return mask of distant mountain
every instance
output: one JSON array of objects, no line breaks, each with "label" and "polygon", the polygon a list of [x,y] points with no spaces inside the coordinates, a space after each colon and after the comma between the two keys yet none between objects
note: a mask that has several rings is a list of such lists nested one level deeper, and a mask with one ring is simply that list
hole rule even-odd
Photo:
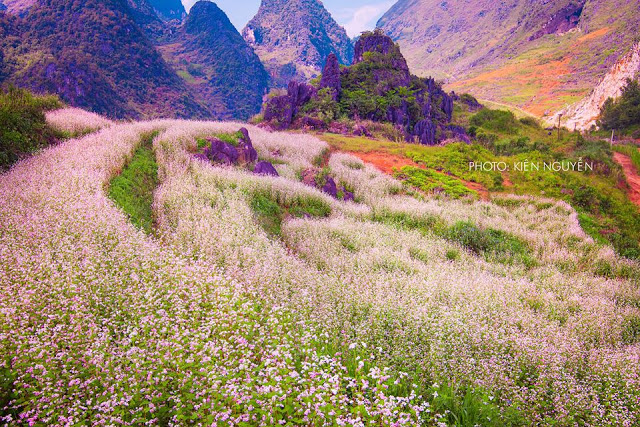
[{"label": "distant mountain", "polygon": [[260,111],[263,95],[267,92],[269,77],[259,58],[238,32],[225,14],[214,2],[200,1],[193,6],[182,27],[178,29],[171,42],[158,47],[166,59],[194,91],[223,118],[235,118],[246,119]]},{"label": "distant mountain", "polygon": [[628,52],[634,41],[640,19],[638,1],[618,0],[482,0],[474,1],[400,0],[378,21],[378,26],[399,43],[412,71],[423,76],[432,75],[449,82],[448,87],[459,92],[470,92],[479,97],[517,106],[541,117],[579,100],[588,94],[618,60]]},{"label": "distant mountain", "polygon": [[334,53],[342,64],[350,64],[353,56],[353,46],[346,32],[332,17],[319,0],[263,0],[255,17],[247,24],[242,33],[245,40],[253,47],[271,75],[273,86],[285,87],[291,78],[308,79],[318,76],[329,53]]},{"label": "distant mountain", "polygon": [[149,0],[150,4],[155,10],[160,18],[167,21],[174,20],[182,21],[186,15],[186,11],[181,1],[179,0]]},{"label": "distant mountain", "polygon": [[131,17],[129,7],[121,0],[40,0],[24,18],[0,14],[0,27],[5,34],[0,41],[9,70],[8,81],[38,92],[57,93],[65,101],[75,106],[86,108],[111,117],[209,117],[216,114],[199,103],[186,85],[165,62]]}]

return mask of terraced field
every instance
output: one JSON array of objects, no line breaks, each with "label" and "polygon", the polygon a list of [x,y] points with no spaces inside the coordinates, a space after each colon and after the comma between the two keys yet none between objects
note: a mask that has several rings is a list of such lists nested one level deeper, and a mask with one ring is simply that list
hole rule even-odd
[{"label": "terraced field", "polygon": [[[113,123],[90,116],[69,114],[58,116],[57,127],[82,134],[95,127],[101,129],[43,151],[0,176],[0,422],[11,425],[524,425],[637,425],[640,421],[640,267],[584,234],[575,211],[564,202],[521,196],[505,196],[488,201],[444,198],[417,193],[354,156],[337,152],[326,158],[329,146],[312,135],[268,132],[248,126],[259,159],[272,161],[281,177],[259,176],[246,169],[213,165],[194,157],[199,138],[237,131],[241,123],[173,121]],[[151,154],[143,163],[154,162],[158,182],[149,208],[124,213],[121,198],[109,191],[115,179],[134,183],[132,169],[146,140]],[[338,183],[354,191],[355,202],[343,202],[301,182],[301,172],[323,159]],[[150,226],[138,227],[134,218],[150,214]]]}]

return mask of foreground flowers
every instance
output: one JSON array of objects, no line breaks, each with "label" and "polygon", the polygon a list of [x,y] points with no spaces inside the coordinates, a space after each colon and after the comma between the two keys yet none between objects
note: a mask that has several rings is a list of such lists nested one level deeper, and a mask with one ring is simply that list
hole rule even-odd
[{"label": "foreground flowers", "polygon": [[[264,177],[231,168],[216,168],[193,158],[196,137],[238,130],[240,124],[163,121],[137,124],[116,124],[81,139],[68,141],[16,166],[0,180],[0,413],[5,424],[164,424],[273,425],[283,423],[307,425],[387,425],[451,423],[456,407],[447,403],[452,394],[467,393],[466,413],[478,412],[471,423],[500,425],[517,419],[523,423],[572,425],[580,420],[607,425],[633,425],[639,422],[638,341],[638,266],[619,259],[584,235],[571,208],[565,204],[521,198],[498,204],[418,199],[397,195],[402,186],[348,155],[332,155],[328,163],[335,177],[353,188],[359,203],[343,203],[297,181],[297,172],[310,166],[327,147],[312,136],[270,133],[249,129],[260,158],[274,161],[282,178]],[[132,154],[143,134],[159,131],[154,143],[161,183],[155,195],[156,235],[151,237],[134,228],[106,196],[104,188]],[[404,215],[416,222],[435,216],[448,225],[460,220],[511,232],[529,244],[537,265],[511,264],[473,254],[456,242],[431,233],[386,221]],[[280,236],[270,236],[256,219],[251,203],[256,193],[284,204],[300,198],[329,206],[330,218],[285,218]]]}]

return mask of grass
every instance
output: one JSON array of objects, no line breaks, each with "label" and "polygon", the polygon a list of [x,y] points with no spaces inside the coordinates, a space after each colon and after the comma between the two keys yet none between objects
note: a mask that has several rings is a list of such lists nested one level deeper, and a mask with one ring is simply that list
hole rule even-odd
[{"label": "grass", "polygon": [[267,233],[270,236],[279,238],[282,234],[282,223],[289,217],[313,217],[317,218],[328,217],[331,213],[331,208],[323,200],[305,197],[299,197],[290,202],[280,201],[268,192],[258,192],[250,195],[250,206],[255,215],[258,222]]},{"label": "grass", "polygon": [[45,111],[61,108],[62,104],[56,96],[36,96],[26,90],[10,87],[5,91],[0,91],[0,170],[7,168],[20,159],[55,142],[60,136],[46,123]]},{"label": "grass", "polygon": [[[471,144],[457,143],[434,147],[338,135],[322,135],[323,139],[339,150],[351,152],[374,152],[404,157],[426,168],[429,172],[420,172],[419,167],[401,170],[398,177],[407,179],[408,183],[426,191],[440,189],[456,197],[462,190],[453,177],[481,184],[490,191],[550,197],[566,201],[577,210],[583,229],[599,243],[610,242],[619,254],[629,258],[640,258],[640,213],[617,184],[623,179],[623,172],[613,159],[610,146],[596,137],[586,139],[577,133],[562,131],[558,137],[557,133],[545,130],[534,118],[517,116],[507,111],[490,111],[470,112],[456,104],[454,121],[467,127],[475,142]],[[594,171],[515,170],[514,165],[529,162],[541,164],[556,162],[576,162],[581,160],[593,164]],[[506,172],[470,169],[470,162],[503,162],[510,168]],[[632,146],[616,146],[616,150],[635,157],[637,168],[640,155]],[[505,187],[504,178],[509,178],[510,185]]]},{"label": "grass", "polygon": [[[433,216],[417,218],[405,213],[394,213],[386,211],[375,213],[372,220],[397,227],[401,229],[417,230],[425,234],[432,234],[450,241],[459,244],[472,253],[484,257],[490,261],[508,264],[520,263],[528,267],[536,266],[536,261],[531,252],[531,248],[526,242],[511,234],[503,231],[490,228],[481,228],[469,222],[460,221],[450,226],[437,216]],[[449,250],[446,254],[447,259],[456,261],[459,257],[458,250]],[[419,258],[417,251],[412,257]]]},{"label": "grass", "polygon": [[427,169],[423,169],[411,166],[405,166],[393,175],[406,183],[423,191],[429,193],[443,193],[453,198],[458,198],[466,196],[478,197],[477,192],[469,189],[458,179],[442,173]]},{"label": "grass", "polygon": [[152,143],[155,133],[143,136],[140,146],[135,152],[133,157],[120,174],[111,180],[108,191],[109,197],[124,211],[135,226],[150,234],[153,228],[153,213],[152,209],[153,199],[153,193],[158,183],[157,172],[158,168],[153,150]]},{"label": "grass", "polygon": [[[211,136],[214,138],[216,138],[222,141],[230,144],[236,147],[239,145],[239,139],[243,136],[241,132],[236,132],[232,133],[218,133]],[[205,138],[197,138],[197,149],[200,150],[212,144]]]}]

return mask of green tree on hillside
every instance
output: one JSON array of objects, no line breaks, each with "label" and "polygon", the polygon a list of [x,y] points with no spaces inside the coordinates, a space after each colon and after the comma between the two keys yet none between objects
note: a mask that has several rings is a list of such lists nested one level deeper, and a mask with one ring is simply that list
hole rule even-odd
[{"label": "green tree on hillside", "polygon": [[623,89],[622,94],[619,98],[615,99],[610,98],[606,101],[601,109],[600,117],[598,123],[600,127],[607,130],[616,129],[623,130],[640,125],[640,86],[637,80],[627,79],[627,83]]}]

